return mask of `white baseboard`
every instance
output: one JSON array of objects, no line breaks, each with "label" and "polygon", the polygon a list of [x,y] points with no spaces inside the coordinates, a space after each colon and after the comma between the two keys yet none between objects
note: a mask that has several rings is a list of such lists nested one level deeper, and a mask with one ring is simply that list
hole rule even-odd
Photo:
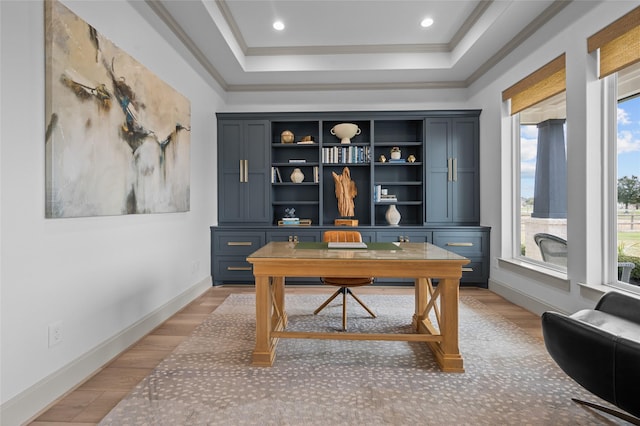
[{"label": "white baseboard", "polygon": [[130,326],[52,374],[46,377],[0,406],[0,424],[4,426],[15,426],[26,423],[35,418],[59,398],[81,384],[96,373],[114,358],[142,338],[212,286],[211,277],[207,277],[194,285],[176,297]]},{"label": "white baseboard", "polygon": [[489,290],[503,297],[513,303],[538,315],[542,315],[543,312],[551,310],[553,311],[566,313],[561,309],[529,295],[517,290],[510,286],[494,279],[489,279]]}]

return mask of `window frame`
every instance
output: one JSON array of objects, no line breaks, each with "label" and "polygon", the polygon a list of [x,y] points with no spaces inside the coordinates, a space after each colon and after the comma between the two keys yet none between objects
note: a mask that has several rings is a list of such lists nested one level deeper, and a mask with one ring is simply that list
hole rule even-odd
[{"label": "window frame", "polygon": [[616,72],[600,79],[602,83],[602,107],[603,135],[602,139],[603,167],[604,192],[603,197],[602,227],[605,246],[603,272],[603,285],[640,295],[640,286],[627,283],[618,280],[617,221],[617,207],[618,203],[617,196],[617,137],[618,133],[617,120],[618,96],[618,74]]},{"label": "window frame", "polygon": [[536,266],[566,276],[568,272],[568,267],[566,268],[546,262],[521,254],[522,238],[522,215],[521,173],[521,130],[520,112],[511,115],[511,134],[513,150],[512,168],[513,178],[513,198],[512,208],[514,219],[512,223],[513,246],[511,257],[519,262]]}]

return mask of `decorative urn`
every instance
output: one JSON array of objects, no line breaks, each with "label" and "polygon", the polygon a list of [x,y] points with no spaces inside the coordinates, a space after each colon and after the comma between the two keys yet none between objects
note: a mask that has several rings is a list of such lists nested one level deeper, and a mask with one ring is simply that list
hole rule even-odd
[{"label": "decorative urn", "polygon": [[397,209],[395,204],[391,204],[387,210],[385,214],[385,218],[388,224],[392,226],[398,226],[399,223],[401,218],[401,214],[400,213]]},{"label": "decorative urn", "polygon": [[341,139],[341,144],[347,144],[351,142],[350,139],[357,135],[361,134],[361,129],[357,125],[353,123],[341,123],[336,125],[331,129],[330,133],[335,136]]},{"label": "decorative urn", "polygon": [[293,143],[294,139],[294,135],[291,131],[287,130],[286,130],[281,133],[281,143]]},{"label": "decorative urn", "polygon": [[290,177],[292,182],[297,183],[301,183],[303,182],[305,177],[303,173],[299,168],[295,168],[291,174]]},{"label": "decorative urn", "polygon": [[390,154],[391,158],[392,159],[396,160],[401,158],[401,151],[399,147],[393,147],[391,150]]}]

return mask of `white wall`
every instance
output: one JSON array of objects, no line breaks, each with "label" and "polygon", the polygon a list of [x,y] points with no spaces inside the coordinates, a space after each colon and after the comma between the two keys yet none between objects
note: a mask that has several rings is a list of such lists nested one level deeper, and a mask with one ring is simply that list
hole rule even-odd
[{"label": "white wall", "polygon": [[[220,109],[222,98],[174,49],[136,9],[129,2],[97,1],[85,2],[63,1],[65,5],[191,101],[191,211],[186,213],[63,219],[44,219],[44,80],[44,7],[42,1],[4,1],[0,2],[1,36],[1,110],[0,181],[1,189],[0,228],[1,235],[0,294],[1,311],[0,392],[3,425],[16,424],[43,407],[129,345],[137,334],[142,335],[174,312],[164,311],[168,304],[189,300],[210,285],[209,226],[216,222],[216,186],[215,111]],[[62,322],[63,341],[56,346],[48,348],[48,324]],[[133,332],[123,336],[133,326]]]},{"label": "white wall", "polygon": [[[561,311],[570,312],[593,305],[600,293],[585,288],[579,283],[586,283],[596,287],[602,283],[603,272],[602,199],[600,111],[600,94],[595,55],[587,55],[586,39],[638,5],[636,1],[617,1],[613,2],[573,2],[516,50],[469,88],[469,103],[483,109],[481,117],[481,217],[484,224],[492,227],[491,248],[492,255],[490,288],[535,311],[553,308]],[[566,53],[567,83],[568,213],[568,237],[570,248],[566,288],[553,277],[530,273],[524,268],[508,268],[496,260],[501,257],[509,258],[512,251],[512,183],[511,166],[514,160],[510,140],[510,122],[506,108],[501,99],[501,92],[562,53]]]}]

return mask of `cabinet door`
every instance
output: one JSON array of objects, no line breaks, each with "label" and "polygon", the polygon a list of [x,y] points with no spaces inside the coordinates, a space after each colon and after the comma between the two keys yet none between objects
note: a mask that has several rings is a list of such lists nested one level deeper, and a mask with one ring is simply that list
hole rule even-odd
[{"label": "cabinet door", "polygon": [[427,118],[425,125],[426,131],[425,150],[426,174],[425,178],[426,198],[426,222],[434,223],[441,222],[452,222],[452,208],[453,200],[451,194],[452,189],[450,169],[451,163],[451,120],[447,118]]},{"label": "cabinet door", "polygon": [[271,223],[270,214],[271,210],[270,205],[270,157],[269,126],[267,121],[251,121],[245,122],[244,158],[246,161],[245,166],[247,169],[244,185],[245,196],[244,203],[244,218],[246,222],[261,223]]},{"label": "cabinet door", "polygon": [[244,220],[242,213],[243,206],[244,192],[242,188],[241,176],[242,162],[244,158],[242,121],[237,121],[220,121],[218,124],[218,179],[219,183],[218,188],[218,208],[219,222],[240,222]]},{"label": "cabinet door", "polygon": [[269,158],[268,121],[260,120],[221,120],[218,124],[218,160],[219,192],[218,205],[220,223],[232,223],[236,222],[253,223],[270,223]]},{"label": "cabinet door", "polygon": [[477,117],[455,118],[448,118],[426,118],[426,136],[425,151],[426,162],[425,185],[427,193],[426,202],[426,223],[456,223],[477,224],[479,220],[479,126]]},{"label": "cabinet door", "polygon": [[479,153],[478,133],[479,129],[478,119],[474,118],[454,119],[452,123],[452,148],[453,168],[452,173],[453,177],[452,186],[452,221],[458,223],[479,223]]}]

